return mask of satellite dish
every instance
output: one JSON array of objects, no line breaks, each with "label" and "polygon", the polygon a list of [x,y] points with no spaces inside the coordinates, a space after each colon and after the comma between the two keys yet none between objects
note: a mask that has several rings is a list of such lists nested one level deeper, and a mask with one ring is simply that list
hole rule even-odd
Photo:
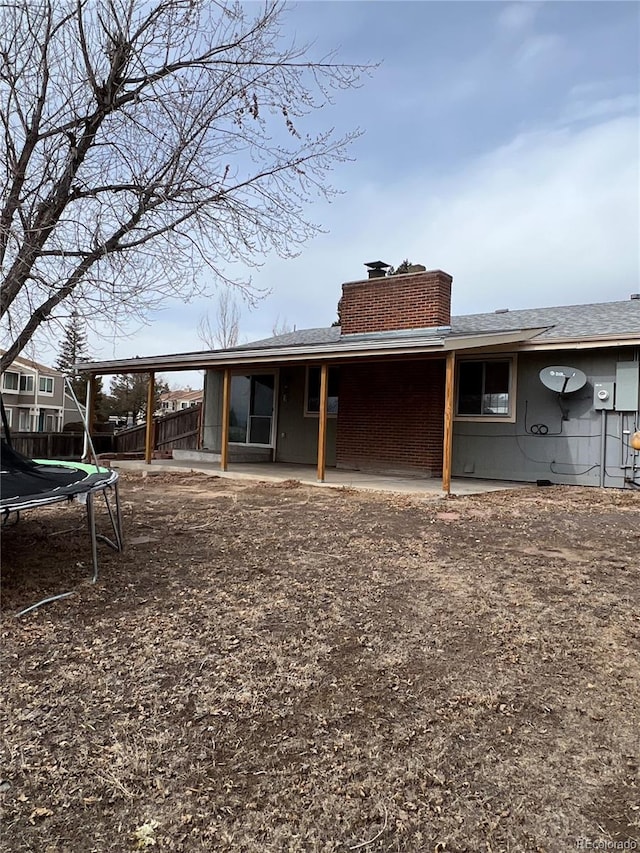
[{"label": "satellite dish", "polygon": [[586,375],[580,370],[575,368],[564,366],[551,366],[541,370],[539,376],[543,385],[553,391],[562,394],[572,393],[583,388],[587,381]]}]

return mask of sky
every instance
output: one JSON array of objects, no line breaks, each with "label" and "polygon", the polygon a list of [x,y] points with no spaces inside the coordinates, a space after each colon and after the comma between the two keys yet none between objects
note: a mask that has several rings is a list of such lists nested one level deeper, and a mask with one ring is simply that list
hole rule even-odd
[{"label": "sky", "polygon": [[[275,324],[299,329],[332,324],[343,282],[366,277],[365,261],[381,260],[397,266],[404,258],[453,275],[452,314],[621,300],[640,290],[640,159],[639,108],[640,6],[633,2],[497,2],[309,1],[289,6],[283,35],[313,42],[316,56],[337,47],[341,61],[380,63],[358,89],[336,94],[334,105],[312,120],[345,132],[357,128],[364,132],[351,147],[351,161],[334,169],[331,183],[343,192],[330,203],[318,198],[306,213],[324,229],[291,260],[266,256],[257,270],[231,269],[232,275],[251,275],[254,285],[270,293],[251,310],[241,301],[240,340],[246,342],[269,336]],[[203,314],[215,315],[215,299],[170,304],[129,340],[91,341],[94,359],[203,350],[196,330]]]}]

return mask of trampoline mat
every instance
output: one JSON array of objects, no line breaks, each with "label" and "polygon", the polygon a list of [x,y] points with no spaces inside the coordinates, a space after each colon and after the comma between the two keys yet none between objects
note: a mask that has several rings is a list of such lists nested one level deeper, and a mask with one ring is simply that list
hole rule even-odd
[{"label": "trampoline mat", "polygon": [[117,481],[119,475],[113,470],[75,462],[63,462],[44,460],[31,460],[10,447],[3,439],[1,444],[0,467],[0,511],[14,511],[73,498],[77,495],[99,489]]}]

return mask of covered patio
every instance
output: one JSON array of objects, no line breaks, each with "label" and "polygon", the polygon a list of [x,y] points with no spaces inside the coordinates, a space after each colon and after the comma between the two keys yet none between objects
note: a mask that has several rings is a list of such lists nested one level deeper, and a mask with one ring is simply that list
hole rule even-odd
[{"label": "covered patio", "polygon": [[[204,452],[196,464],[187,464],[187,470],[212,470],[219,475],[244,473],[253,479],[292,479],[335,487],[372,488],[394,491],[454,494],[476,493],[513,486],[468,479],[452,480],[452,461],[455,373],[458,354],[494,353],[539,333],[541,329],[513,330],[496,334],[446,334],[439,329],[423,330],[396,338],[381,335],[346,341],[337,329],[329,341],[322,340],[270,345],[253,344],[226,350],[149,357],[105,362],[84,362],[78,366],[92,376],[88,422],[93,423],[96,379],[99,375],[131,372],[148,374],[147,410],[152,412],[155,377],[159,371],[206,370],[204,406],[197,447]],[[386,447],[401,448],[419,435],[421,463],[411,466],[403,465],[398,477],[392,460],[383,475],[377,473],[383,466],[354,464],[335,465],[328,458],[329,434],[335,445],[336,421],[331,411],[330,370],[340,367],[343,373],[341,383],[350,390],[343,402],[352,406],[340,407],[338,428],[367,446],[375,432]],[[233,459],[233,448],[239,449],[233,431],[233,382],[237,379],[261,378],[270,374],[268,410],[249,412],[258,427],[268,421],[269,440],[257,438],[252,449],[269,451],[259,462]],[[282,441],[290,433],[282,420],[287,405],[303,406],[298,398],[308,392],[310,369],[317,370],[318,386],[315,412],[300,414],[298,423],[303,423],[310,442],[305,456],[316,458],[313,467],[309,458],[292,461],[281,454]],[[381,379],[388,395],[383,401],[387,416],[402,407],[404,399],[411,417],[401,419],[400,434],[381,425],[380,413],[362,390],[366,370]],[[185,459],[169,463],[153,460],[153,420],[147,419],[144,466],[157,468],[160,463],[184,468]],[[282,371],[303,371],[297,383],[289,383]],[[253,384],[249,396],[254,400]]]},{"label": "covered patio", "polygon": [[[228,463],[223,470],[219,461],[204,461],[205,454],[194,453],[187,454],[195,458],[164,460],[113,460],[111,465],[122,470],[144,470],[151,476],[165,472],[188,472],[203,473],[209,476],[267,482],[297,481],[305,485],[322,487],[378,491],[417,495],[429,499],[445,498],[447,493],[442,491],[442,481],[440,477],[428,478],[356,471],[333,468],[326,468],[324,480],[318,480],[316,467],[311,465],[276,463]],[[535,488],[529,483],[475,479],[465,478],[451,478],[449,494],[457,497],[501,490]]]}]

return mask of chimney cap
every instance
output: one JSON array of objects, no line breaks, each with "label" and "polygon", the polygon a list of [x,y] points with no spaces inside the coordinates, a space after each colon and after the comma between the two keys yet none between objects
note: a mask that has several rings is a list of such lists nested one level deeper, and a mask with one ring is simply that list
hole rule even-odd
[{"label": "chimney cap", "polygon": [[364,264],[368,269],[368,278],[371,279],[385,277],[387,276],[386,269],[390,267],[390,265],[382,261],[372,261]]}]

